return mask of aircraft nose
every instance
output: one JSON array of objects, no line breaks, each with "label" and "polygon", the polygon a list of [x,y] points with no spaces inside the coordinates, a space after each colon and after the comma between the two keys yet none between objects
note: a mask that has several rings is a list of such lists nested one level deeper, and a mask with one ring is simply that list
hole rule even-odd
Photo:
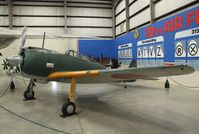
[{"label": "aircraft nose", "polygon": [[13,55],[13,56],[6,58],[8,65],[9,66],[16,66],[22,63],[22,57],[18,55]]}]

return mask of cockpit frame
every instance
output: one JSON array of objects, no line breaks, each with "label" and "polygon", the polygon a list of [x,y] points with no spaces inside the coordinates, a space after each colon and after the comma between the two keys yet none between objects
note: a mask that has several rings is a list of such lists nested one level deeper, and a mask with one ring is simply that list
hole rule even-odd
[{"label": "cockpit frame", "polygon": [[92,62],[97,62],[95,60],[87,56],[81,54],[76,51],[72,50],[68,50],[64,53],[66,54],[79,59],[82,60]]}]

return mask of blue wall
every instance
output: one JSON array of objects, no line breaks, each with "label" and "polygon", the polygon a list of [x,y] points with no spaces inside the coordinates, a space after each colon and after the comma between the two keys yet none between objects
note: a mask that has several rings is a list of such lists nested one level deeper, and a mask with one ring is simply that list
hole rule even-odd
[{"label": "blue wall", "polygon": [[[178,64],[183,64],[187,63],[199,69],[199,7],[198,7],[188,10],[176,15],[160,21],[148,26],[138,29],[139,36],[136,40],[134,37],[134,33],[132,32],[117,38],[111,41],[107,40],[101,41],[103,40],[79,40],[79,49],[81,53],[88,55],[92,55],[96,57],[101,55],[101,53],[107,56],[114,58],[118,58],[118,46],[123,45],[128,43],[132,43],[132,58],[128,59],[129,58],[121,58],[118,60],[123,61],[135,59],[137,60],[140,66],[157,66],[162,65],[166,62]],[[196,51],[192,51],[193,48]]]},{"label": "blue wall", "polygon": [[79,40],[78,45],[79,52],[82,54],[94,57],[94,58],[101,57],[102,53],[104,57],[107,57],[112,58],[112,54],[113,40]]},{"label": "blue wall", "polygon": [[[116,59],[118,56],[118,46],[124,44],[130,43],[131,41],[131,43],[134,42],[133,35],[133,33],[128,33],[130,34],[127,34],[115,39],[114,41],[113,39],[113,46],[114,44],[113,49],[114,53],[113,55]],[[135,44],[134,43],[132,49],[134,50],[133,53],[133,58],[137,59],[136,58],[136,52],[135,54],[136,50],[135,48],[136,48]]]}]

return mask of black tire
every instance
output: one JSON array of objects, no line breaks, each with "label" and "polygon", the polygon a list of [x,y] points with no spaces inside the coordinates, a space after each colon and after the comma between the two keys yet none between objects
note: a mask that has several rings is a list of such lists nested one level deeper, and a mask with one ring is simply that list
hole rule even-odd
[{"label": "black tire", "polygon": [[64,116],[70,116],[74,114],[75,114],[76,108],[75,103],[67,101],[67,102],[64,103],[62,107],[62,112]]},{"label": "black tire", "polygon": [[15,89],[15,85],[13,81],[10,83],[10,89]]},{"label": "black tire", "polygon": [[26,90],[24,93],[24,98],[27,100],[29,100],[34,98],[34,91],[32,90],[33,91]]},{"label": "black tire", "polygon": [[170,88],[170,85],[168,80],[166,80],[165,84],[165,88]]}]

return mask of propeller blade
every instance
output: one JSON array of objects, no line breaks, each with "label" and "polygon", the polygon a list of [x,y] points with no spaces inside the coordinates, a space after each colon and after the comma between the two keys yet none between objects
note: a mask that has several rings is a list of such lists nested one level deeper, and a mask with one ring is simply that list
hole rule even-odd
[{"label": "propeller blade", "polygon": [[17,71],[20,72],[21,70],[19,66],[17,66]]},{"label": "propeller blade", "polygon": [[19,45],[20,49],[18,54],[20,54],[25,44],[27,33],[27,27],[24,27],[21,34],[20,39],[20,41]]},{"label": "propeller blade", "polygon": [[6,70],[9,68],[6,66],[5,65],[3,69]]},{"label": "propeller blade", "polygon": [[4,71],[5,70],[9,69],[8,68],[6,60],[3,59],[3,65],[2,63],[3,66]]}]

